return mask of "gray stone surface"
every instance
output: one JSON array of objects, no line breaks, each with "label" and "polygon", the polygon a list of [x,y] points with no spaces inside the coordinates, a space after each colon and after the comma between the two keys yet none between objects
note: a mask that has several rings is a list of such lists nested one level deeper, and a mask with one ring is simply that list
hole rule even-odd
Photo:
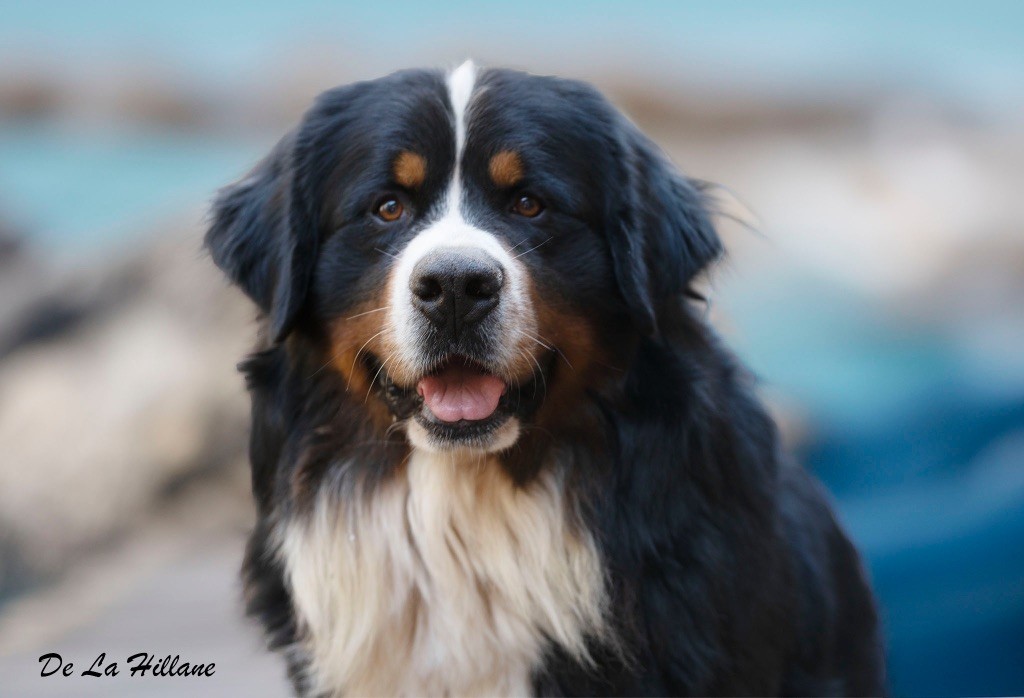
[{"label": "gray stone surface", "polygon": [[[195,539],[178,554],[163,556],[161,563],[138,577],[132,588],[101,610],[96,616],[57,637],[34,639],[32,647],[22,647],[0,658],[0,696],[68,696],[144,696],[148,697],[281,696],[291,695],[280,659],[264,650],[259,630],[242,616],[237,571],[243,546],[242,535],[221,535],[212,540]],[[136,652],[150,652],[158,657],[179,654],[184,661],[216,663],[213,677],[131,677],[125,659]],[[66,661],[74,662],[73,676],[40,677],[39,655],[58,651]],[[102,652],[106,652],[108,661],[117,661],[121,669],[118,678],[92,678],[79,675]],[[56,598],[50,602],[57,610],[69,601]]]}]

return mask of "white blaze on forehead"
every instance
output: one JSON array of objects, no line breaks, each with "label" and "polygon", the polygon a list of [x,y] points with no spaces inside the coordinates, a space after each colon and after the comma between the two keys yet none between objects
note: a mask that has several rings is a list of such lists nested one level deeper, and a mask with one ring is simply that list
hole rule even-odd
[{"label": "white blaze on forehead", "polygon": [[467,60],[449,74],[447,81],[449,96],[455,120],[456,156],[455,170],[457,171],[465,143],[466,129],[466,115],[476,80],[477,69],[472,60]]},{"label": "white blaze on forehead", "polygon": [[457,216],[461,200],[461,162],[465,146],[467,126],[467,113],[475,84],[477,68],[471,60],[467,60],[448,75],[447,85],[454,118],[455,152],[452,178],[446,197],[446,218],[454,212]]}]

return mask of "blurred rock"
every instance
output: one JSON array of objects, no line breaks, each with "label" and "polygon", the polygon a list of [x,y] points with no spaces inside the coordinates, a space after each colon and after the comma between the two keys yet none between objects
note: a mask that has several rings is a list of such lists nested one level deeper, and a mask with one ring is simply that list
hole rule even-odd
[{"label": "blurred rock", "polygon": [[233,367],[249,343],[250,306],[231,290],[201,251],[198,225],[177,225],[162,231],[139,249],[90,269],[61,274],[47,268],[24,251],[0,261],[19,277],[12,282],[6,268],[0,279],[22,291],[15,308],[5,309],[0,331],[7,354],[0,361],[0,439],[5,457],[0,462],[0,599],[26,582],[52,576],[105,543],[122,535],[179,484],[233,466],[242,467],[247,415],[243,386]]},{"label": "blurred rock", "polygon": [[10,74],[0,80],[0,117],[16,119],[32,119],[48,116],[56,112],[61,108],[64,97],[64,88],[48,75],[43,75],[36,72]]}]

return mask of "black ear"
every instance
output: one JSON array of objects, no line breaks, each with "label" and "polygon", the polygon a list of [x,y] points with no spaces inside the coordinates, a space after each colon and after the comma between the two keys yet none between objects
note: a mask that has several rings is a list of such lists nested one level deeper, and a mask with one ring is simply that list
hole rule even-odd
[{"label": "black ear", "polygon": [[305,299],[312,274],[317,246],[317,232],[304,187],[295,175],[294,137],[288,136],[242,180],[221,190],[212,207],[210,227],[205,237],[205,244],[215,262],[259,307],[270,318],[271,336],[275,342],[280,342],[290,333]]},{"label": "black ear", "polygon": [[703,185],[687,178],[677,171],[657,147],[630,123],[623,125],[623,148],[626,165],[624,198],[611,231],[613,237],[611,247],[614,269],[621,290],[638,329],[647,336],[658,333],[658,309],[664,302],[685,291],[695,276],[722,254],[723,247],[711,219],[711,210]]}]

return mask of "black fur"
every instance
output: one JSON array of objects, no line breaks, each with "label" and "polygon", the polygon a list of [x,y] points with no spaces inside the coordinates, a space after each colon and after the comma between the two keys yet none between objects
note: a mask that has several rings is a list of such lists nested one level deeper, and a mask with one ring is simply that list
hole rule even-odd
[{"label": "black fur", "polygon": [[[480,75],[463,165],[471,221],[518,249],[537,248],[522,259],[540,293],[598,328],[598,349],[608,365],[555,426],[528,428],[502,461],[518,482],[528,481],[553,448],[578,492],[583,520],[598,542],[612,592],[612,619],[621,647],[594,645],[597,666],[582,666],[553,647],[535,675],[535,690],[543,695],[863,695],[884,693],[884,660],[874,604],[858,555],[841,530],[822,491],[806,472],[780,455],[775,427],[756,399],[748,377],[684,298],[690,282],[722,252],[702,187],[677,173],[654,146],[590,87],[574,82],[495,70]],[[357,479],[366,494],[403,462],[409,448],[402,435],[383,432],[373,423],[361,396],[346,392],[343,378],[324,366],[331,356],[325,328],[379,290],[395,252],[430,222],[453,170],[452,110],[439,72],[411,71],[323,94],[301,125],[244,181],[225,190],[217,201],[207,243],[214,259],[268,316],[261,349],[242,365],[253,400],[251,458],[258,519],[243,565],[249,613],[262,621],[273,648],[286,648],[298,638],[287,586],[270,541],[274,525],[305,510],[320,487],[332,487],[349,497]],[[514,192],[503,191],[485,178],[488,159],[500,149],[515,149],[525,161],[526,179]],[[402,148],[427,154],[428,180],[414,192],[390,182],[389,164]],[[395,194],[413,213],[405,224],[384,228],[368,214],[384,193]],[[540,197],[548,208],[536,220],[524,221],[506,215],[509,200],[523,190]],[[298,692],[304,692],[302,655],[291,652],[288,664]],[[564,378],[565,366],[555,362],[547,383]],[[370,399],[387,402],[386,385],[380,384]],[[362,476],[337,471],[339,461]]]}]

